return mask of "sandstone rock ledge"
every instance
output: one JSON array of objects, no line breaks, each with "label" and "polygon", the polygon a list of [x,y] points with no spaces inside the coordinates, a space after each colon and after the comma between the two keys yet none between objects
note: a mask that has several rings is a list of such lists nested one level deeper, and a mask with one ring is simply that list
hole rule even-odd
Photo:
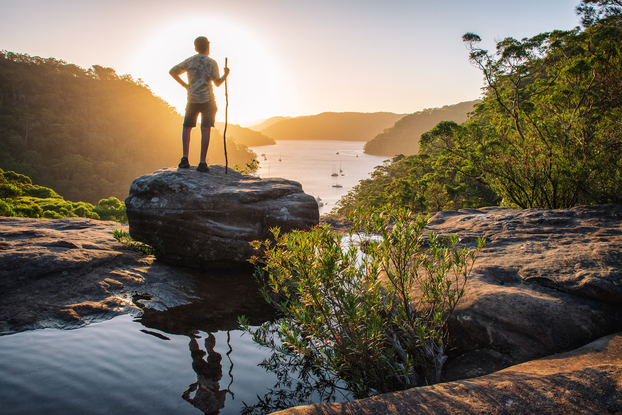
[{"label": "sandstone rock ledge", "polygon": [[431,217],[428,229],[443,235],[458,234],[463,245],[475,247],[477,235],[487,238],[487,245],[478,257],[465,293],[449,323],[449,359],[444,368],[443,376],[446,383],[349,402],[298,407],[279,412],[286,415],[376,414],[579,414],[622,413],[622,205],[601,205],[559,210],[530,209],[522,210],[495,207],[439,212]]},{"label": "sandstone rock ledge", "polygon": [[622,412],[622,333],[603,338],[575,351],[521,364],[486,376],[465,380],[412,389],[402,392],[391,393],[352,402],[295,407],[277,413],[281,415],[323,415],[354,414],[358,415],[401,414],[433,415],[458,414],[601,414]]},{"label": "sandstone rock ledge", "polygon": [[[182,270],[177,270],[155,261],[153,256],[147,256],[128,250],[114,239],[112,233],[113,229],[129,230],[127,226],[114,222],[90,220],[82,218],[69,218],[56,220],[0,217],[0,335],[20,331],[47,327],[70,328],[127,313],[139,315],[144,307],[162,310],[190,303],[193,299],[193,277]],[[136,301],[133,297],[138,292],[142,298]]]},{"label": "sandstone rock ledge", "polygon": [[244,264],[254,253],[248,242],[270,238],[270,228],[279,227],[284,233],[298,228],[305,230],[319,223],[319,213],[317,203],[313,197],[304,193],[299,183],[283,179],[262,179],[242,174],[230,169],[226,175],[224,166],[212,165],[208,173],[196,172],[194,168],[186,169],[162,169],[133,181],[126,204],[131,236],[137,240],[160,247],[162,251],[158,258],[171,264],[196,267]]},{"label": "sandstone rock ledge", "polygon": [[49,327],[71,329],[95,322],[109,319],[121,314],[130,314],[139,319],[143,325],[170,333],[184,335],[196,330],[213,331],[238,329],[237,316],[246,314],[256,326],[274,317],[274,310],[259,293],[259,287],[248,270],[217,270],[205,271],[173,267],[156,260],[154,256],[140,254],[128,249],[113,238],[112,229],[128,230],[128,226],[114,222],[72,218],[54,220],[0,217],[0,336],[22,331]]}]

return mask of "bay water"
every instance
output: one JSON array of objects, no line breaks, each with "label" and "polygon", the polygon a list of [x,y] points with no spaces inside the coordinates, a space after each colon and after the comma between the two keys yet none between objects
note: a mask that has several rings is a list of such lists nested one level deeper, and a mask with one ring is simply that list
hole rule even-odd
[{"label": "bay water", "polygon": [[[324,205],[320,208],[320,215],[329,213],[340,198],[353,188],[361,180],[369,177],[375,166],[381,165],[388,157],[369,155],[363,152],[364,141],[296,140],[276,140],[277,145],[249,147],[258,154],[259,167],[258,176],[264,178],[283,178],[300,182],[305,192],[315,197],[319,197]],[[342,187],[332,187],[338,184]]]}]

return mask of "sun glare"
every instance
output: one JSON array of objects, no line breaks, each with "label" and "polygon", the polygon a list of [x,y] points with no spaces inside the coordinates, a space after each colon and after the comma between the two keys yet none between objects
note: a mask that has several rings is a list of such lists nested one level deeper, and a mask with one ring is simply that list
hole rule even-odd
[{"label": "sun glare", "polygon": [[[179,20],[169,26],[155,29],[139,49],[130,65],[132,76],[143,80],[155,94],[161,97],[183,114],[186,101],[186,92],[168,74],[171,67],[196,53],[193,44],[194,39],[199,36],[207,36],[211,43],[210,56],[217,61],[222,75],[226,57],[231,71],[228,81],[229,106],[228,119],[230,123],[239,123],[286,114],[291,89],[287,87],[287,78],[282,67],[257,35],[250,33],[243,28],[221,19],[189,18]],[[218,107],[217,120],[223,121],[225,113],[225,88],[224,84],[214,90]]]}]

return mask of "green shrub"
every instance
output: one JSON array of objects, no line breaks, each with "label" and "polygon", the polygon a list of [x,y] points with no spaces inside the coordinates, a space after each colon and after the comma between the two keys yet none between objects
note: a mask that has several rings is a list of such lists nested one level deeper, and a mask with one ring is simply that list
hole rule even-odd
[{"label": "green shrub", "polygon": [[4,216],[9,217],[16,216],[10,204],[1,199],[0,200],[0,216]]},{"label": "green shrub", "polygon": [[59,219],[64,217],[57,212],[49,210],[44,210],[42,216],[43,218],[52,219]]},{"label": "green shrub", "polygon": [[11,171],[4,171],[1,173],[7,181],[19,183],[24,185],[28,184],[32,184],[32,183],[31,179],[27,176]]},{"label": "green shrub", "polygon": [[0,198],[4,198],[3,204],[0,208],[0,216],[18,216],[22,217],[55,219],[69,217],[81,217],[99,220],[112,220],[127,223],[125,204],[115,197],[100,200],[98,208],[87,202],[75,202],[67,201],[52,189],[43,186],[33,185],[29,177],[11,171],[5,172],[0,169]]},{"label": "green shrub", "polygon": [[14,198],[18,197],[22,195],[22,191],[19,187],[12,183],[3,183],[1,184],[0,185],[0,198]]},{"label": "green shrub", "polygon": [[485,244],[481,238],[474,249],[458,248],[458,237],[454,235],[444,238],[432,233],[425,239],[424,230],[429,218],[420,216],[405,208],[387,208],[371,212],[358,207],[348,218],[354,224],[349,234],[350,241],[362,237],[361,250],[353,245],[344,250],[345,238],[332,232],[328,226],[314,228],[308,232],[295,231],[281,236],[278,229],[273,230],[275,241],[254,242],[255,249],[262,249],[263,259],[254,258],[257,278],[264,283],[262,292],[267,300],[275,306],[283,317],[253,331],[242,317],[240,322],[259,344],[272,348],[274,356],[263,363],[269,370],[278,371],[277,365],[285,360],[296,361],[298,368],[314,368],[342,380],[356,398],[440,382],[441,368],[447,358],[445,354],[446,323],[462,295],[477,253]]},{"label": "green shrub", "polygon": [[114,229],[112,232],[114,238],[120,243],[126,246],[127,248],[146,255],[155,255],[157,250],[158,249],[149,245],[139,242],[135,241],[128,233],[123,230],[118,229]]},{"label": "green shrub", "polygon": [[94,207],[94,212],[98,214],[101,220],[111,220],[116,221],[122,223],[127,223],[127,219],[126,210],[125,204],[115,197],[109,197],[111,198],[99,200],[98,207]]},{"label": "green shrub", "polygon": [[98,207],[107,208],[117,208],[117,209],[123,206],[125,204],[119,200],[119,199],[115,197],[111,197],[107,199],[101,199],[98,204]]},{"label": "green shrub", "polygon": [[23,201],[22,198],[18,198],[18,199],[14,201],[12,208],[14,212],[14,216],[23,217],[34,218],[38,218],[42,217],[43,209],[39,206],[29,201]]},{"label": "green shrub", "polygon": [[35,185],[24,186],[24,196],[36,197],[37,198],[58,198],[62,199],[62,196],[61,196],[53,190],[49,188],[41,186]]}]

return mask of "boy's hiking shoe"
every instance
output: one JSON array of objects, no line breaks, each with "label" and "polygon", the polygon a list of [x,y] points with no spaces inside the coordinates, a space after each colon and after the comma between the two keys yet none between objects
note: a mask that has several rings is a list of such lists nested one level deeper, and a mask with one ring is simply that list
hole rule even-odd
[{"label": "boy's hiking shoe", "polygon": [[190,166],[189,162],[187,157],[182,157],[180,162],[178,166],[178,168],[189,168]]},{"label": "boy's hiking shoe", "polygon": [[202,172],[209,172],[209,168],[207,164],[205,163],[199,163],[199,164],[196,169],[197,171]]}]

